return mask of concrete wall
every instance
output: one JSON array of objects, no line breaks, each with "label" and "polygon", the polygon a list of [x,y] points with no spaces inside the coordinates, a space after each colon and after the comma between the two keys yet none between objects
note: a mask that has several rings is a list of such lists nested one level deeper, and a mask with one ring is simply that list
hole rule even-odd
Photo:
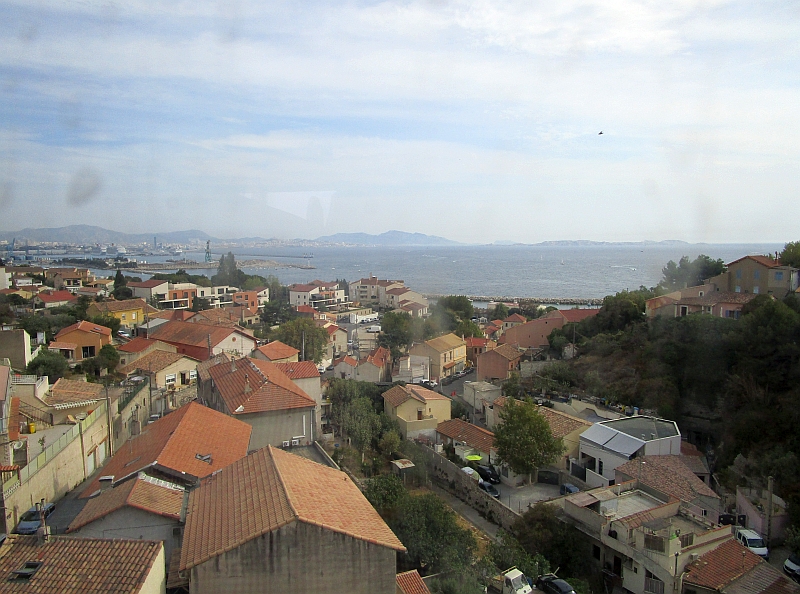
[{"label": "concrete wall", "polygon": [[154,561],[151,569],[140,589],[138,594],[165,594],[166,590],[166,579],[167,573],[163,547],[161,551]]},{"label": "concrete wall", "polygon": [[477,357],[477,381],[506,380],[514,370],[518,369],[519,358],[511,361],[499,354],[494,350],[490,350]]},{"label": "concrete wall", "polygon": [[[173,549],[181,545],[180,521],[126,506],[103,517],[73,532],[69,532],[71,536],[83,538],[126,538],[144,540],[162,541],[164,545],[164,562],[168,565]],[[172,534],[175,528],[179,529],[178,535]]]},{"label": "concrete wall", "polygon": [[308,445],[318,437],[318,428],[313,426],[316,415],[313,407],[307,408],[249,414],[238,414],[233,417],[251,425],[252,431],[248,451],[254,451],[270,445],[280,447],[284,441],[290,441],[294,437],[304,436],[304,418],[305,420],[305,437],[300,439],[301,445]]},{"label": "concrete wall", "polygon": [[282,594],[290,592],[324,594],[395,594],[396,554],[394,550],[301,522],[294,522],[282,528],[254,539],[230,551],[192,568],[190,572],[190,593],[195,594],[216,594],[220,592]]},{"label": "concrete wall", "polygon": [[104,403],[96,409],[97,413],[93,423],[84,427],[82,444],[80,436],[69,443],[23,482],[5,492],[6,522],[9,531],[15,526],[20,515],[43,498],[47,501],[55,501],[84,481],[88,476],[86,460],[91,455],[98,465],[107,457],[107,427]]},{"label": "concrete wall", "polygon": [[17,330],[12,330],[0,331],[0,360],[6,358],[10,359],[11,367],[16,370],[24,371],[28,363],[32,360],[34,356],[31,349],[30,335],[22,328]]},{"label": "concrete wall", "polygon": [[249,355],[256,345],[255,339],[243,335],[239,333],[233,333],[213,347],[213,354],[218,354],[223,352],[228,353],[236,353],[241,357]]}]

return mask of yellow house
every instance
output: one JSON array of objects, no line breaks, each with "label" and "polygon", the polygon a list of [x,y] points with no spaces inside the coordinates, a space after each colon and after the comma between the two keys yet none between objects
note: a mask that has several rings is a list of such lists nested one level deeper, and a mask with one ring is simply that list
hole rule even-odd
[{"label": "yellow house", "polygon": [[451,400],[443,395],[415,385],[409,385],[403,386],[397,385],[383,394],[384,402],[384,410],[389,417],[398,421],[402,437],[406,439],[412,439],[423,435],[432,439],[435,437],[436,428],[438,424],[451,418]]},{"label": "yellow house", "polygon": [[413,355],[427,356],[430,360],[430,378],[438,381],[464,369],[466,358],[466,341],[452,333],[444,335],[412,346],[409,353]]},{"label": "yellow house", "polygon": [[145,313],[151,314],[159,312],[157,310],[146,303],[144,299],[138,298],[128,300],[95,302],[90,305],[87,310],[88,317],[103,316],[111,316],[120,320],[120,324],[122,328],[134,328],[145,323]]}]

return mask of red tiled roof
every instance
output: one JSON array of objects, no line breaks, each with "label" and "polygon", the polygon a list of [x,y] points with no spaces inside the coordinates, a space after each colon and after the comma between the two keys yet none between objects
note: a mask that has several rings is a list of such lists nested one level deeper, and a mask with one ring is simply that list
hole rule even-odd
[{"label": "red tiled roof", "polygon": [[317,286],[310,284],[294,284],[289,286],[289,290],[295,292],[309,292],[319,288]]},{"label": "red tiled roof", "polygon": [[615,470],[625,475],[630,479],[638,478],[644,483],[662,492],[673,496],[685,502],[689,502],[701,496],[719,499],[718,495],[707,485],[695,475],[693,471],[684,463],[682,456],[672,455],[652,455],[628,461]]},{"label": "red tiled roof", "polygon": [[338,365],[338,364],[343,362],[348,365],[352,367],[356,367],[358,365],[358,361],[354,358],[348,355],[335,359],[334,365]]},{"label": "red tiled roof", "polygon": [[780,261],[768,256],[748,255],[733,261],[726,265],[729,267],[733,265],[746,259],[750,259],[764,266],[771,268],[776,267],[781,265]]},{"label": "red tiled roof", "polygon": [[272,361],[289,358],[299,354],[299,350],[294,348],[279,341],[273,341],[256,349]]},{"label": "red tiled roof", "polygon": [[404,594],[432,594],[422,579],[417,570],[412,570],[402,573],[396,575],[396,584],[398,589]]},{"label": "red tiled roof", "polygon": [[[46,542],[39,544],[36,536],[8,535],[0,549],[0,575],[4,576],[1,590],[6,593],[45,594],[55,593],[70,594],[135,594],[140,592],[163,550],[163,542],[146,540],[82,538],[67,536],[50,536]],[[19,581],[8,579],[12,572],[21,568],[29,561],[38,561],[43,563],[30,578]]]},{"label": "red tiled roof", "polygon": [[164,481],[153,480],[142,473],[138,478],[128,480],[90,499],[69,526],[67,532],[73,532],[115,511],[127,506],[176,520],[180,519],[180,514],[184,496],[184,488],[176,485],[171,485]]},{"label": "red tiled roof", "polygon": [[164,319],[172,321],[185,321],[194,316],[196,313],[189,310],[164,310],[150,315],[150,319]]},{"label": "red tiled roof", "polygon": [[389,360],[391,355],[390,351],[383,347],[378,347],[370,352],[367,356],[365,360],[361,361],[361,363],[370,363],[379,368],[384,368]]},{"label": "red tiled roof", "polygon": [[158,341],[142,337],[136,337],[127,343],[118,347],[116,350],[127,353],[137,353],[142,351],[149,347],[158,343]]},{"label": "red tiled roof", "polygon": [[[246,455],[252,429],[250,425],[194,402],[190,403],[143,428],[140,435],[128,441],[111,459],[103,469],[103,476],[113,475],[117,483],[124,478],[154,465],[191,477],[204,477]],[[82,492],[81,497],[88,497],[99,489],[99,476],[96,476]],[[209,462],[198,459],[197,454],[202,456],[211,455]]]},{"label": "red tiled roof", "polygon": [[283,373],[276,365],[271,362],[248,358],[243,358],[211,367],[209,371],[214,383],[231,414],[247,414],[317,406],[316,402]]},{"label": "red tiled roof", "polygon": [[158,310],[146,303],[144,299],[140,298],[133,299],[123,300],[117,301],[113,300],[93,303],[90,307],[94,307],[102,313],[108,313],[121,312],[141,309],[142,310],[148,313],[156,313]]},{"label": "red tiled roof", "polygon": [[92,404],[102,399],[101,393],[103,390],[103,385],[99,384],[60,378],[53,385],[43,399],[46,404],[57,409],[65,409]]},{"label": "red tiled roof", "polygon": [[761,557],[753,553],[735,540],[731,539],[723,543],[713,550],[706,553],[686,567],[685,584],[691,584],[712,590],[719,590],[750,571],[758,565],[765,562]]},{"label": "red tiled roof", "polygon": [[396,385],[382,394],[383,398],[395,407],[410,399],[414,399],[420,402],[425,402],[435,400],[449,400],[449,398],[441,394],[416,385]]},{"label": "red tiled roof", "polygon": [[339,326],[338,326],[334,324],[329,324],[331,325],[325,326],[325,330],[326,330],[329,336],[329,337],[333,335],[339,330]]},{"label": "red tiled roof", "polygon": [[150,372],[156,373],[185,358],[190,365],[193,361],[196,365],[198,361],[186,355],[160,350],[154,350],[117,370],[121,373],[127,375],[141,369]]},{"label": "red tiled roof", "polygon": [[240,329],[195,323],[176,321],[169,321],[149,330],[148,338],[197,347],[207,347],[209,338],[213,347],[234,333],[245,335]]},{"label": "red tiled roof", "polygon": [[181,557],[180,570],[187,570],[261,536],[294,522],[302,522],[402,552],[405,548],[345,473],[284,451],[269,446],[253,453],[203,481],[199,487],[190,492]]},{"label": "red tiled roof", "polygon": [[316,365],[312,361],[306,361],[302,362],[278,363],[273,364],[291,380],[317,377],[321,377]]},{"label": "red tiled roof", "polygon": [[405,287],[397,287],[395,288],[389,289],[385,292],[388,294],[395,295],[401,295],[410,292],[410,289],[409,289]]},{"label": "red tiled roof", "polygon": [[486,346],[490,340],[486,338],[471,337],[467,337],[465,340],[468,347],[477,347]]},{"label": "red tiled roof", "polygon": [[588,318],[595,316],[599,313],[600,309],[590,309],[582,308],[578,309],[574,308],[573,309],[561,310],[556,310],[567,322],[576,323]]},{"label": "red tiled roof", "polygon": [[525,317],[517,313],[512,314],[502,321],[504,322],[513,323],[524,323],[528,321]]},{"label": "red tiled roof", "polygon": [[459,419],[451,419],[437,424],[436,432],[454,440],[462,441],[481,452],[489,453],[493,447],[494,434],[487,430]]},{"label": "red tiled roof", "polygon": [[48,345],[48,349],[53,350],[51,349],[62,350],[76,350],[78,347],[77,343],[73,343],[60,341],[51,341]]},{"label": "red tiled roof", "polygon": [[515,346],[508,344],[503,344],[493,349],[480,354],[479,357],[490,356],[494,356],[498,355],[509,361],[513,361],[520,358],[522,356],[523,352]]},{"label": "red tiled roof", "polygon": [[61,330],[55,337],[56,340],[65,335],[77,330],[79,331],[103,335],[110,337],[111,333],[111,329],[100,325],[85,321],[80,321]]},{"label": "red tiled roof", "polygon": [[552,435],[556,438],[562,438],[579,429],[587,429],[592,426],[592,423],[583,419],[546,407],[540,406],[537,410],[547,421],[550,427]]}]

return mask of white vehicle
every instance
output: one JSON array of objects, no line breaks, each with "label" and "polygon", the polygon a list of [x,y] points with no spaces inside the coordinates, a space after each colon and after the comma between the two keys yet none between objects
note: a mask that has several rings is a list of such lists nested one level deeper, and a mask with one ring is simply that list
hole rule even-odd
[{"label": "white vehicle", "polygon": [[741,528],[737,528],[736,533],[736,538],[740,543],[751,551],[769,561],[769,551],[763,539],[753,530]]},{"label": "white vehicle", "polygon": [[532,588],[523,573],[514,566],[501,574],[493,578],[489,585],[489,591],[499,594],[528,594],[532,592]]}]

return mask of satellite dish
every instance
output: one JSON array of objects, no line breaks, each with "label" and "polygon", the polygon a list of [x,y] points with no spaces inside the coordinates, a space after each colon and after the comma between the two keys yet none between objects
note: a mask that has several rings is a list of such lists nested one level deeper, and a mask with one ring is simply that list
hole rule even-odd
[{"label": "satellite dish", "polygon": [[18,440],[11,443],[14,450],[18,450],[22,449],[25,444],[23,440]]}]

